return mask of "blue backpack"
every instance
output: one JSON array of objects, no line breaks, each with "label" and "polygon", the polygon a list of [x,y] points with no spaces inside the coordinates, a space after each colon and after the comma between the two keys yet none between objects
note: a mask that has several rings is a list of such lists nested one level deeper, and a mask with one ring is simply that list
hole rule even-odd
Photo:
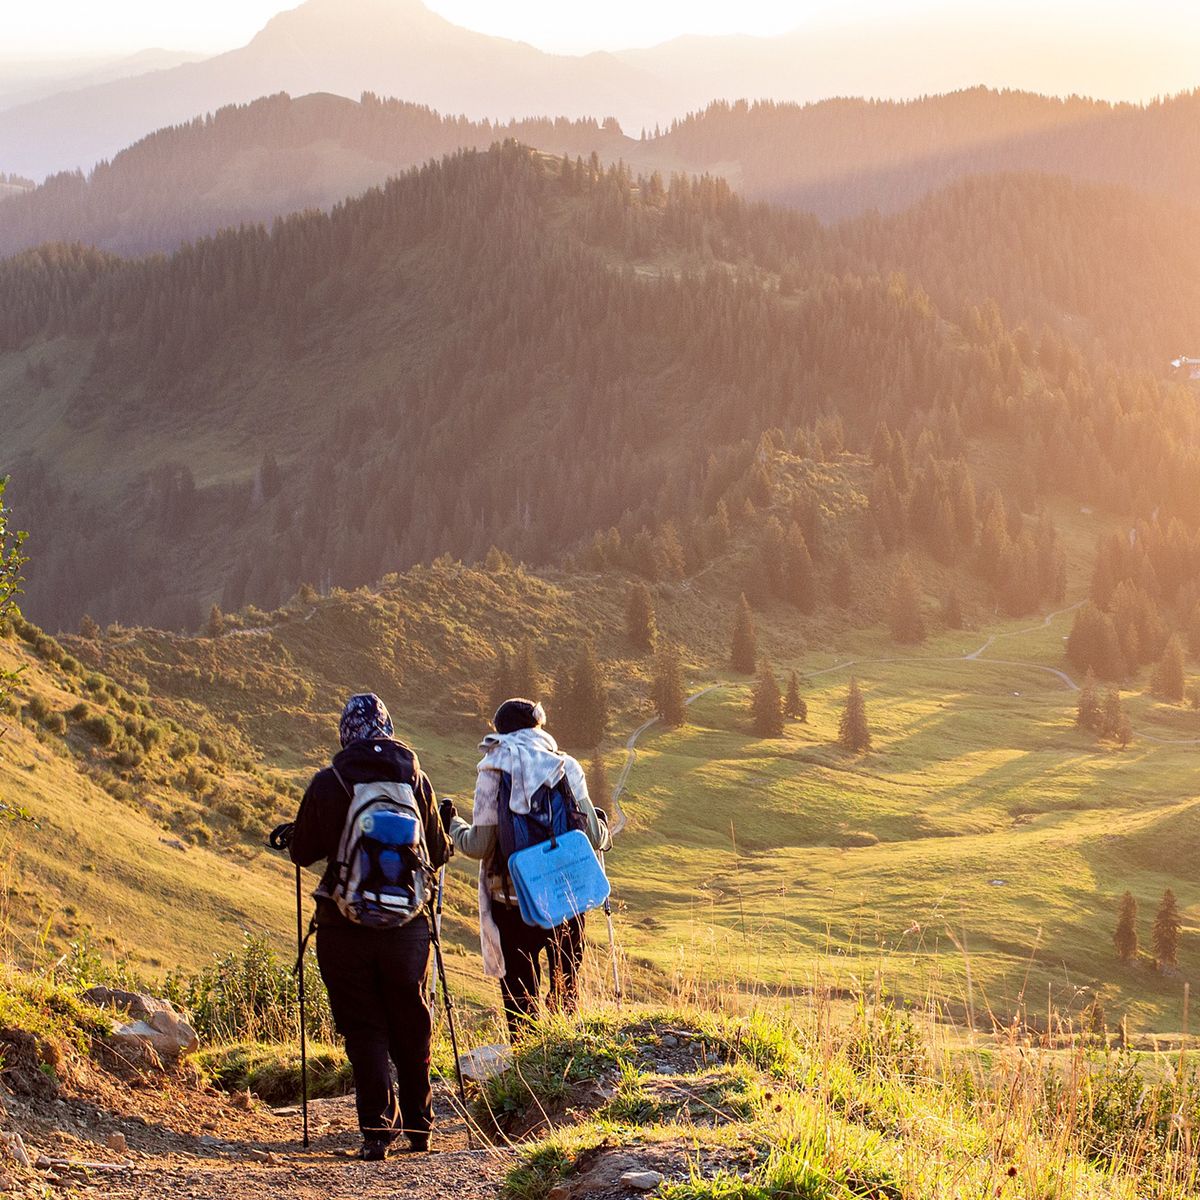
[{"label": "blue backpack", "polygon": [[587,834],[587,818],[574,795],[565,773],[557,783],[540,787],[531,798],[529,813],[514,813],[511,809],[511,776],[502,771],[498,796],[497,873],[505,878],[505,892],[516,899],[525,924],[551,930],[566,921],[602,904],[609,897],[609,884]]}]

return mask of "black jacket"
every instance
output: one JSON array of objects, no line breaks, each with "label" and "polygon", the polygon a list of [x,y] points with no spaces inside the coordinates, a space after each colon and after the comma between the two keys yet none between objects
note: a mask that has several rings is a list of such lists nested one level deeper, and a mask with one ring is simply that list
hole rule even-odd
[{"label": "black jacket", "polygon": [[[414,751],[399,741],[385,739],[351,743],[334,757],[333,764],[351,790],[356,784],[384,780],[408,783],[412,787],[423,819],[426,841],[432,865],[437,869],[446,863],[451,853],[450,844],[441,822],[435,793],[429,780],[422,771]],[[316,773],[307,789],[299,809],[289,847],[292,860],[302,866],[310,866],[323,859],[330,860],[336,853],[348,811],[351,797],[330,767]],[[321,924],[347,922],[332,901],[318,896],[317,917]],[[335,866],[330,862],[321,880],[323,885],[332,885]]]}]

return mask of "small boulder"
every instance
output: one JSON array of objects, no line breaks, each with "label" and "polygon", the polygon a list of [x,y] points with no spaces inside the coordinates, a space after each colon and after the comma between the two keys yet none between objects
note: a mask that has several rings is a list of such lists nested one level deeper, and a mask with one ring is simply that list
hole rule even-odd
[{"label": "small boulder", "polygon": [[631,1170],[626,1172],[620,1177],[619,1184],[636,1191],[648,1192],[652,1191],[662,1183],[664,1178],[661,1173],[651,1170]]},{"label": "small boulder", "polygon": [[139,1048],[149,1047],[163,1060],[173,1060],[196,1049],[199,1043],[197,1033],[169,1001],[142,994],[104,987],[94,987],[84,993],[84,998],[97,1006],[112,1009],[133,1019],[126,1021],[114,1020],[112,1037],[118,1042]]},{"label": "small boulder", "polygon": [[106,1147],[110,1150],[116,1153],[125,1153],[127,1149],[127,1141],[125,1135],[118,1130],[109,1134],[106,1139]]},{"label": "small boulder", "polygon": [[493,1044],[478,1047],[461,1055],[459,1059],[459,1067],[465,1080],[482,1083],[507,1071],[513,1064],[513,1053],[510,1046],[502,1044]]}]

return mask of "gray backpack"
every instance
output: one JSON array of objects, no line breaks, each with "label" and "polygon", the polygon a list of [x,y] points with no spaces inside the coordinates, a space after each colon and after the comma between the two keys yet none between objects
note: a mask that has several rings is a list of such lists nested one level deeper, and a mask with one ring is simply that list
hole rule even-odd
[{"label": "gray backpack", "polygon": [[429,858],[419,806],[411,785],[396,781],[376,781],[349,786],[335,767],[333,771],[351,799],[337,851],[335,876],[328,888],[323,884],[316,894],[332,900],[348,920],[363,927],[383,930],[403,927],[426,908],[431,894],[434,874]]}]

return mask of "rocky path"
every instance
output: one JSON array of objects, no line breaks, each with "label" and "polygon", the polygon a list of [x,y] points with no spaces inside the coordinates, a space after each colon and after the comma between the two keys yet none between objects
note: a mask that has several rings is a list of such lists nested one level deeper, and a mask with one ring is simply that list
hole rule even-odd
[{"label": "rocky path", "polygon": [[482,1146],[478,1134],[469,1146],[467,1128],[450,1094],[439,1090],[436,1100],[438,1126],[431,1153],[396,1153],[383,1163],[362,1163],[348,1157],[360,1145],[352,1097],[313,1101],[310,1107],[310,1148],[300,1146],[301,1121],[296,1109],[273,1110],[257,1102],[246,1108],[211,1090],[182,1087],[178,1081],[164,1080],[160,1090],[38,1105],[23,1124],[28,1152],[36,1166],[0,1186],[0,1195],[86,1194],[134,1200],[273,1200],[285,1198],[392,1200],[496,1200],[512,1159],[506,1149]]}]

